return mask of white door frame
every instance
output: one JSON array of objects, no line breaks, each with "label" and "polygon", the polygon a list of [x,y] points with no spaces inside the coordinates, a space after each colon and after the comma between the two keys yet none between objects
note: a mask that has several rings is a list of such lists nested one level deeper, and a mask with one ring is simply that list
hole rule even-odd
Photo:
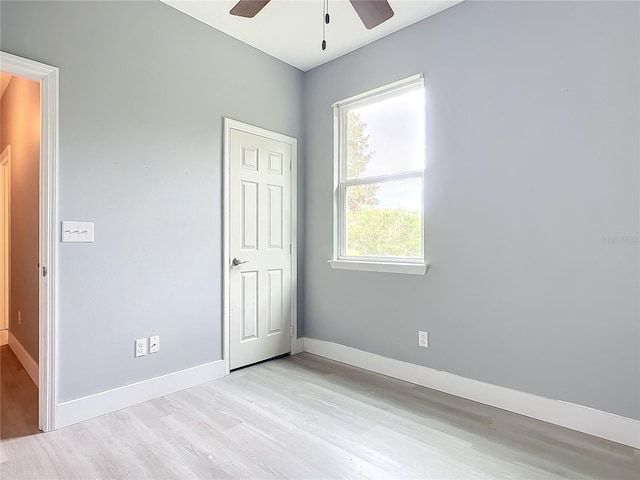
[{"label": "white door frame", "polygon": [[47,65],[0,51],[0,71],[40,82],[41,106],[40,190],[40,198],[39,215],[40,219],[39,260],[41,270],[39,286],[39,428],[45,432],[55,429],[57,372],[56,363],[57,332],[56,328],[57,270],[57,243],[56,238],[57,218],[58,154],[58,138],[59,124],[58,107],[59,101],[58,68]]},{"label": "white door frame", "polygon": [[293,330],[291,338],[291,354],[299,353],[297,338],[297,139],[225,117],[224,122],[223,187],[223,261],[222,265],[223,271],[223,358],[225,362],[225,374],[229,375],[230,369],[230,267],[230,167],[231,149],[230,134],[232,129],[251,134],[257,135],[291,145],[291,240],[292,244],[291,261],[291,323]]},{"label": "white door frame", "polygon": [[3,321],[6,321],[7,329],[1,334],[6,336],[2,340],[8,342],[8,332],[10,312],[9,300],[10,298],[10,283],[11,276],[10,265],[11,237],[10,233],[11,215],[11,145],[7,145],[4,150],[0,153],[0,168],[5,168],[4,187],[4,197],[2,200],[2,207],[4,210],[2,232],[4,236],[3,243],[4,249],[0,253],[4,258],[3,267],[3,271],[0,272],[0,276],[4,284],[2,285],[4,301],[2,308],[0,325],[4,325]]}]

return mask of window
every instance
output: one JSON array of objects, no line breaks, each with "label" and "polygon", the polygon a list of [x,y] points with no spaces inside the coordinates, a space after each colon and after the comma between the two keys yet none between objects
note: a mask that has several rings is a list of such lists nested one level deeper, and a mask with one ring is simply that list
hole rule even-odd
[{"label": "window", "polygon": [[334,259],[329,262],[335,268],[422,274],[426,271],[424,252],[423,186],[425,162],[425,103],[423,77],[418,75],[342,101],[334,105],[335,127],[335,232]]}]

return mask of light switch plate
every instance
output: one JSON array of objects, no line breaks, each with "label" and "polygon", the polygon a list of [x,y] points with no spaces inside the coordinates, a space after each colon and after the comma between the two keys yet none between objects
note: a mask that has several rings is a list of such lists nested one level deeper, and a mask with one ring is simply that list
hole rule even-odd
[{"label": "light switch plate", "polygon": [[62,221],[62,242],[69,243],[94,243],[94,222],[74,221]]},{"label": "light switch plate", "polygon": [[160,347],[159,342],[159,336],[158,335],[149,337],[149,353],[155,353],[159,352]]}]

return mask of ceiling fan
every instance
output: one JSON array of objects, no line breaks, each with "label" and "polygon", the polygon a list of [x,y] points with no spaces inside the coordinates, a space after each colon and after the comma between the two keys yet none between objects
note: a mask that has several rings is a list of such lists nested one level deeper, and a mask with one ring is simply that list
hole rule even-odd
[{"label": "ceiling fan", "polygon": [[[384,22],[393,17],[394,13],[387,0],[349,0],[354,9],[367,29],[372,29]],[[237,4],[230,10],[230,14],[241,17],[252,18],[264,8],[271,0],[239,0]],[[329,24],[328,4],[328,0],[324,0],[324,10],[323,23]],[[323,37],[322,49],[326,49],[326,43]]]}]

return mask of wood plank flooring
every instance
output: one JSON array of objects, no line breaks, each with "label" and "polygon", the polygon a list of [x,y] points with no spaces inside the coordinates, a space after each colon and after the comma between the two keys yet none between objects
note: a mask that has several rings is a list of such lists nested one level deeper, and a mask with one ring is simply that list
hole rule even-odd
[{"label": "wood plank flooring", "polygon": [[306,354],[271,361],[234,372],[228,377],[50,433],[9,439],[2,442],[8,461],[0,466],[1,479],[146,478],[256,478],[327,479],[350,478],[497,479],[585,479],[638,480],[640,476],[640,456],[637,450],[407,383]]},{"label": "wood plank flooring", "polygon": [[8,345],[2,345],[0,349],[0,439],[6,439],[39,433],[38,424],[38,390],[26,371]]}]

